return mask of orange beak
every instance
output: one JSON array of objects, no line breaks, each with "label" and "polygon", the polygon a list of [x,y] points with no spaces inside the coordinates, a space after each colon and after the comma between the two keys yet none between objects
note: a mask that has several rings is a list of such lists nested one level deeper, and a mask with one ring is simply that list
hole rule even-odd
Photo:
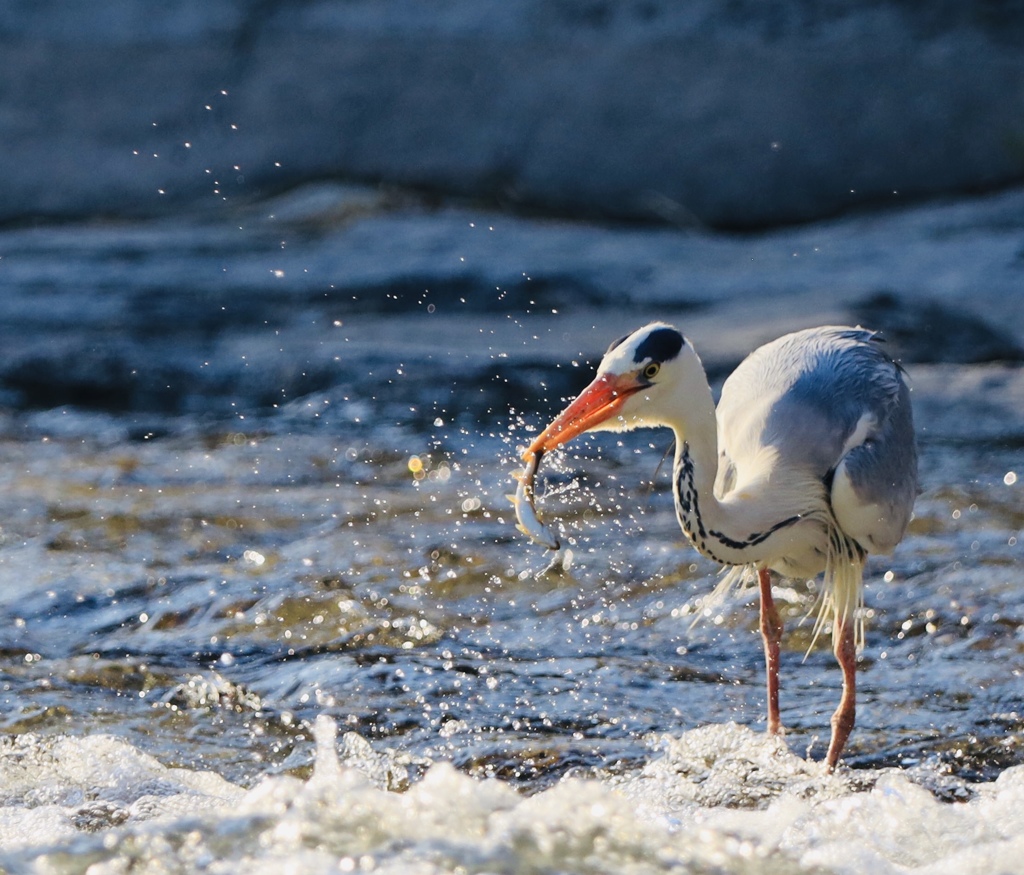
[{"label": "orange beak", "polygon": [[644,388],[634,376],[605,374],[598,377],[564,410],[551,423],[533,442],[523,455],[523,460],[528,461],[535,456],[556,448],[582,433],[616,416],[629,396]]}]

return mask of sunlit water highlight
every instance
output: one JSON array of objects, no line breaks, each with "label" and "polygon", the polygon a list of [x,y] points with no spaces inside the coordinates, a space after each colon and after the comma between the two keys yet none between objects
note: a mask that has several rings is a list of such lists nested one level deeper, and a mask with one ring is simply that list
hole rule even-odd
[{"label": "sunlit water highlight", "polygon": [[[908,537],[892,557],[874,557],[869,567],[867,644],[860,663],[858,722],[838,776],[827,777],[820,766],[841,681],[827,646],[810,647],[816,593],[799,583],[776,588],[787,626],[782,664],[783,742],[764,737],[763,659],[751,591],[709,608],[718,571],[684,543],[671,508],[665,433],[594,437],[544,461],[539,509],[567,541],[556,561],[516,532],[508,494],[518,450],[588,367],[567,338],[583,318],[606,343],[622,316],[599,307],[573,315],[482,312],[470,330],[463,317],[414,335],[415,318],[365,311],[353,320],[340,310],[345,367],[315,388],[296,375],[289,398],[267,402],[259,381],[284,379],[284,351],[308,366],[295,326],[195,352],[217,374],[172,406],[101,412],[63,405],[11,411],[0,420],[0,601],[9,618],[0,635],[3,743],[0,747],[0,867],[33,872],[210,871],[581,872],[994,871],[1015,869],[1021,853],[1024,587],[1019,584],[1024,520],[1020,371],[1006,366],[909,365],[920,432],[923,490]],[[703,312],[709,350],[741,346],[752,327]],[[227,347],[261,365],[228,363]]]}]

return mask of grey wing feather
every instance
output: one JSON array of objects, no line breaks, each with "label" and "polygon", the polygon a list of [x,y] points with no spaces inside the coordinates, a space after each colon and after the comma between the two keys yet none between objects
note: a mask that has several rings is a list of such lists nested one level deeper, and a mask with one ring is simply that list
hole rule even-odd
[{"label": "grey wing feather", "polygon": [[721,447],[738,468],[742,480],[744,461],[755,459],[760,448],[770,446],[778,453],[780,464],[788,468],[799,467],[821,480],[835,468],[864,411],[879,405],[877,397],[895,397],[899,383],[894,366],[887,385],[865,387],[864,375],[876,375],[878,360],[887,361],[871,341],[872,333],[853,329],[819,328],[789,334],[754,351],[726,381],[718,408]]},{"label": "grey wing feather", "polygon": [[901,378],[897,398],[886,416],[861,444],[850,449],[837,466],[832,485],[831,495],[834,512],[842,528],[865,548],[873,552],[887,553],[893,549],[905,533],[918,492],[916,451],[909,390]]},{"label": "grey wing feather", "polygon": [[909,393],[900,369],[883,351],[875,333],[858,328],[828,327],[796,332],[759,348],[726,381],[719,406],[721,446],[730,463],[728,479],[742,478],[743,459],[754,459],[759,448],[772,447],[778,456],[778,465],[825,483],[840,527],[870,551],[890,550],[904,533],[917,492],[917,467]]}]

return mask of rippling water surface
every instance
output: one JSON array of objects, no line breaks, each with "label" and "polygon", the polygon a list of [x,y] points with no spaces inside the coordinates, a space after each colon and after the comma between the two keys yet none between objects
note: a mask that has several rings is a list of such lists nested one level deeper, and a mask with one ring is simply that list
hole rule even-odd
[{"label": "rippling water surface", "polygon": [[[562,259],[542,247],[547,235],[581,235],[614,274],[615,248],[636,244],[664,275],[675,238],[693,290],[726,283],[715,260],[721,246],[762,256],[772,242],[541,225],[507,235],[506,247],[524,239],[523,288],[486,288],[449,265],[420,293],[406,266],[344,294],[302,278],[265,297],[216,285],[214,264],[275,263],[259,233],[232,238],[234,250],[182,227],[134,231],[71,229],[7,238],[8,310],[33,323],[15,303],[51,288],[59,333],[18,331],[5,371],[10,406],[0,423],[0,598],[8,618],[0,635],[4,746],[0,751],[0,862],[37,871],[84,871],[91,864],[158,872],[159,846],[184,870],[229,871],[260,856],[317,871],[392,867],[394,871],[786,871],[792,865],[844,872],[843,846],[860,841],[856,817],[977,835],[982,805],[1005,806],[1024,792],[1022,737],[1024,475],[1021,374],[1017,365],[907,361],[918,413],[923,490],[909,534],[894,556],[870,560],[868,641],[860,664],[858,722],[837,779],[820,770],[841,679],[827,646],[810,648],[814,589],[783,582],[778,590],[787,625],[782,668],[784,747],[764,738],[763,662],[753,593],[736,595],[694,625],[718,572],[684,543],[671,510],[667,432],[590,438],[545,462],[544,514],[563,528],[569,545],[555,560],[516,533],[508,500],[517,448],[580,384],[625,317],[613,301],[572,297],[584,284],[578,245]],[[766,327],[759,313],[694,302],[695,295],[631,305],[628,324],[663,315],[706,335],[709,369],[717,379]],[[446,260],[475,216],[455,213],[443,234],[430,214],[373,220],[391,249],[400,232]],[[360,224],[302,234],[288,264],[344,279],[345,261],[325,268],[322,254],[370,232]],[[890,836],[855,862],[903,866],[884,842],[894,841],[915,867],[952,861],[954,851]],[[153,278],[191,265],[195,284],[181,303]],[[891,219],[896,227],[960,222],[956,207]],[[80,296],[54,276],[53,253],[83,270]],[[851,312],[844,297],[823,297],[820,322]],[[756,812],[767,805],[796,832],[780,838]],[[804,296],[774,318],[807,324]],[[1024,842],[1024,831],[1008,821],[1003,833],[975,840]],[[828,233],[813,229],[776,242],[784,250]],[[989,248],[1021,231],[1004,223],[988,233]],[[793,824],[825,821],[820,831],[801,833]],[[206,263],[186,258],[206,239]]]}]

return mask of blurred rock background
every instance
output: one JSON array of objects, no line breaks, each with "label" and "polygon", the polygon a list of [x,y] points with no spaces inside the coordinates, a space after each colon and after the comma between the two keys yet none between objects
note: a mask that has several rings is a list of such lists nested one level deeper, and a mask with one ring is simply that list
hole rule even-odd
[{"label": "blurred rock background", "polygon": [[1024,4],[1019,1],[791,0],[777,4],[747,0],[531,0],[169,0],[156,4],[117,0],[10,0],[0,18],[0,220],[151,215],[235,195],[255,198],[324,177],[396,185],[564,215],[653,220],[726,228],[755,228],[816,219],[850,209],[916,198],[992,190],[1024,179]]},{"label": "blurred rock background", "polygon": [[[1020,362],[1024,346],[1024,1],[986,2],[667,0],[169,0],[164,2],[24,0],[4,4],[0,19],[0,398],[9,409],[79,409],[229,418],[301,403],[316,393],[366,401],[380,418],[433,420],[459,410],[483,423],[516,409],[551,410],[586,379],[587,366],[629,322],[675,318],[694,339],[716,379],[759,343],[806,324],[857,322],[885,330],[904,363]],[[149,420],[130,431],[150,434]]]}]

